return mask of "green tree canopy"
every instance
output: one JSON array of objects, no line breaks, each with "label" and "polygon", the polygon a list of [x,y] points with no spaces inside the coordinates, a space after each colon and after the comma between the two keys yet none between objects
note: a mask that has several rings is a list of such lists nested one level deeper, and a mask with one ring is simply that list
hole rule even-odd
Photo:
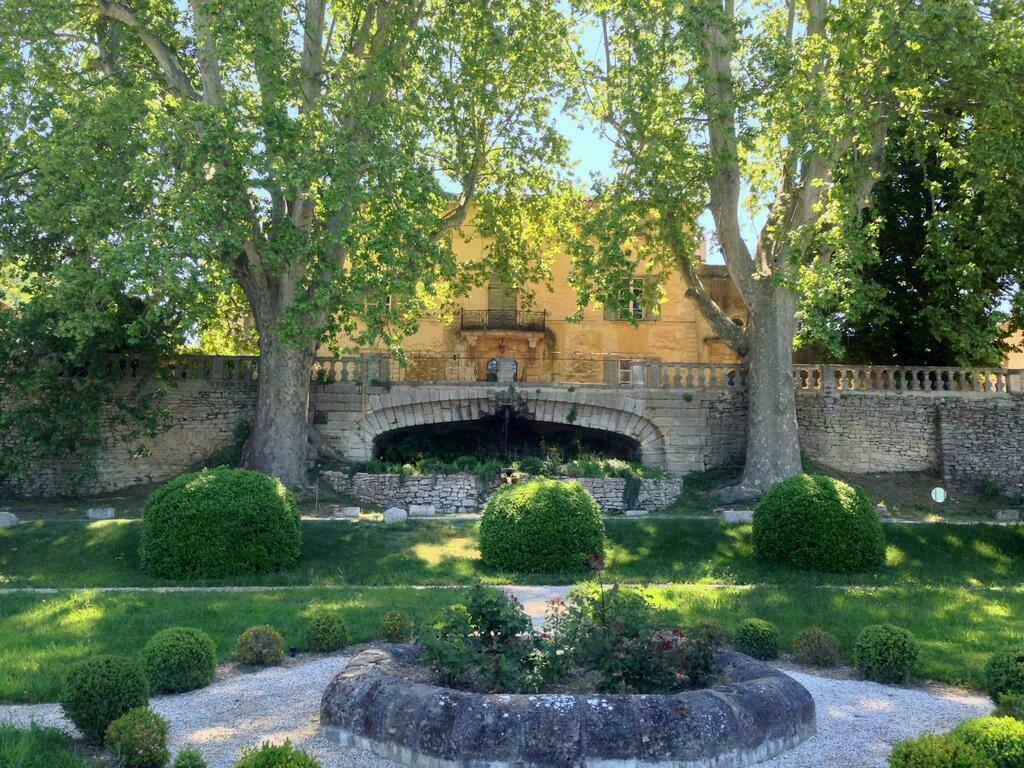
[{"label": "green tree canopy", "polygon": [[[557,204],[566,144],[554,127],[554,109],[570,64],[567,20],[553,3],[528,0],[191,0],[45,1],[0,6],[0,119],[4,121],[3,204],[45,240],[65,232],[102,268],[152,283],[177,282],[194,267],[210,285],[236,283],[244,293],[258,330],[261,359],[256,417],[246,462],[295,486],[306,481],[307,411],[310,364],[316,345],[343,333],[359,342],[380,337],[391,343],[414,328],[424,295],[454,291],[494,269],[516,276],[543,262],[549,242],[537,215]],[[475,226],[498,237],[489,264],[457,268],[450,244],[475,206]],[[20,257],[27,239],[12,230],[7,252]]]}]

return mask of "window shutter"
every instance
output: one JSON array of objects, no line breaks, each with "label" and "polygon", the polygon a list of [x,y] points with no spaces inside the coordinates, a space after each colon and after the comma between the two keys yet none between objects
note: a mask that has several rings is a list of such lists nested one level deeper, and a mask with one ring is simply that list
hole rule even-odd
[{"label": "window shutter", "polygon": [[615,358],[606,358],[604,361],[604,383],[607,385],[614,386],[618,385],[618,370],[619,360]]},{"label": "window shutter", "polygon": [[[653,306],[645,310],[645,320],[656,321],[661,319],[661,304],[654,304]],[[655,283],[655,276],[651,275],[645,275],[645,287],[649,287]]]}]

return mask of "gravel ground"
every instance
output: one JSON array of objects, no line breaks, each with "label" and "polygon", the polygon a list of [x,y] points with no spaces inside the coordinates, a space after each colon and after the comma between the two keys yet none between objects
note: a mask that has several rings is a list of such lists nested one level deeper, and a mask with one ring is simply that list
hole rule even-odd
[{"label": "gravel ground", "polygon": [[[231,768],[242,749],[268,740],[278,742],[288,739],[317,756],[325,768],[395,768],[393,763],[361,751],[344,749],[318,738],[319,700],[331,678],[347,662],[348,656],[330,656],[284,668],[277,668],[222,680],[206,688],[181,695],[154,698],[151,705],[171,722],[171,742],[174,753],[188,745],[201,750],[212,768]],[[787,754],[762,764],[767,768],[884,768],[892,743],[923,733],[947,730],[964,719],[986,713],[992,706],[985,697],[954,690],[927,691],[856,681],[830,679],[799,672],[789,672],[809,690],[817,703],[818,735]],[[34,720],[41,725],[58,727],[73,733],[73,726],[63,718],[58,705],[0,706],[0,721],[24,725]]]}]

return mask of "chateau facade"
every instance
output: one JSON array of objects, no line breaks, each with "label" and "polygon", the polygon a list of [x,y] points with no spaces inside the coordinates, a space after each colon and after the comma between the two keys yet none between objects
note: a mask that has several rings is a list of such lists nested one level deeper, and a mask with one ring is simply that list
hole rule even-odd
[{"label": "chateau facade", "polygon": [[[616,310],[595,304],[587,307],[578,322],[566,319],[577,311],[577,297],[569,282],[570,256],[562,253],[552,263],[550,287],[543,284],[528,285],[523,292],[515,292],[494,278],[456,302],[454,313],[446,318],[421,317],[418,331],[402,344],[408,359],[405,367],[391,366],[390,379],[483,381],[499,379],[523,382],[629,383],[633,364],[644,361],[707,363],[733,363],[738,357],[715,334],[689,296],[680,274],[674,270],[665,278],[661,304],[655,311],[642,306],[638,298],[647,277],[638,273],[625,303],[636,322],[621,318]],[[699,273],[711,294],[738,325],[747,322],[746,310],[724,267],[705,263],[706,251],[701,245]],[[459,261],[481,261],[486,243],[480,236],[465,241],[457,236],[453,245]],[[362,349],[368,356],[384,350]]]}]

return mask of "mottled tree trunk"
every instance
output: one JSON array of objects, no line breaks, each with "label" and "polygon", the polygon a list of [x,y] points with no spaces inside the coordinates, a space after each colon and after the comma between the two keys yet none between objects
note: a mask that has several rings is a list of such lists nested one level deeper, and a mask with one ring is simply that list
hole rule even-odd
[{"label": "mottled tree trunk", "polygon": [[741,488],[755,496],[764,493],[775,483],[802,472],[796,413],[795,390],[792,370],[797,298],[792,291],[769,282],[761,287],[750,309],[749,350],[745,358],[748,374],[749,406],[747,453]]},{"label": "mottled tree trunk", "polygon": [[310,392],[310,380],[313,350],[296,348],[282,344],[272,333],[261,332],[257,400],[255,417],[245,451],[244,462],[246,467],[277,477],[287,486],[294,488],[308,486],[308,408]]}]

